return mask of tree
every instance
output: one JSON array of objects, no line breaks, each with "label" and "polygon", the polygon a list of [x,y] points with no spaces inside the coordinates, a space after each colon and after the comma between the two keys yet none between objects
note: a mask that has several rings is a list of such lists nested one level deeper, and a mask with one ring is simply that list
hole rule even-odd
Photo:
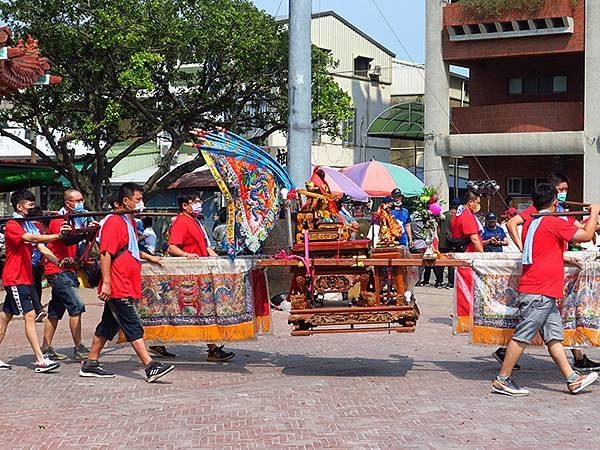
[{"label": "tree", "polygon": [[[178,150],[189,138],[189,131],[195,128],[212,129],[219,126],[238,132],[252,131],[256,142],[260,143],[272,133],[287,129],[287,31],[274,18],[259,10],[248,0],[84,0],[11,0],[0,3],[0,15],[18,36],[31,35],[38,39],[42,53],[51,60],[52,70],[65,78],[60,86],[30,89],[10,97],[11,108],[0,110],[0,119],[3,123],[16,122],[44,137],[55,155],[49,157],[33,143],[20,138],[7,129],[0,129],[1,134],[29,148],[63,175],[97,205],[115,166],[137,148],[163,134],[170,138],[170,147],[144,188],[149,196],[161,191],[180,176],[202,165],[201,155],[171,171],[171,164]],[[326,134],[339,135],[340,123],[352,115],[350,99],[326,72],[336,64],[325,51],[314,48],[314,81],[313,93],[320,93],[314,102],[315,118]],[[84,167],[76,169],[74,146],[77,142],[84,145],[91,151],[81,162]],[[109,160],[109,152],[117,143],[130,142],[125,149]]]}]

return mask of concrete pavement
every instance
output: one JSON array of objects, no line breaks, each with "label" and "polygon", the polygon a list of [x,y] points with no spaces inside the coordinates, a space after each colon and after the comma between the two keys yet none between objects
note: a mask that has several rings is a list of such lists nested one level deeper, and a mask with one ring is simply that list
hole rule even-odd
[{"label": "concrete pavement", "polygon": [[[256,341],[227,344],[237,357],[226,364],[207,363],[204,345],[169,347],[178,354],[175,371],[155,384],[146,384],[141,366],[130,347],[117,345],[107,350],[102,361],[118,375],[113,379],[86,379],[77,377],[78,363],[67,360],[56,374],[35,374],[32,369],[33,356],[24,336],[22,320],[12,322],[0,351],[0,358],[14,365],[13,370],[0,372],[2,387],[2,411],[0,415],[0,448],[173,448],[177,447],[220,448],[543,448],[556,447],[599,448],[600,386],[596,385],[579,396],[569,395],[557,369],[542,350],[530,350],[520,363],[524,368],[515,374],[518,382],[533,391],[528,398],[509,398],[490,393],[490,383],[499,365],[491,358],[492,348],[468,346],[466,336],[451,336],[451,291],[419,287],[416,293],[422,315],[415,334],[348,334],[306,337],[290,337],[285,313],[275,312],[275,332]],[[82,290],[89,311],[84,316],[84,337],[88,346],[102,306],[91,290]],[[72,354],[67,322],[60,323],[55,348]],[[593,359],[600,357],[599,349],[588,352]]]}]

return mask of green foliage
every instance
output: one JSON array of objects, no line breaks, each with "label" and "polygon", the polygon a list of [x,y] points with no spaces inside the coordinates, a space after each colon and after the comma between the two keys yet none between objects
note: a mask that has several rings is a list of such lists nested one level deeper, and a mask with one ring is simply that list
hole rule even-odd
[{"label": "green foliage", "polygon": [[[176,173],[170,173],[170,164],[177,150],[189,137],[191,128],[211,129],[220,126],[239,132],[252,131],[259,141],[272,132],[287,129],[287,91],[288,37],[285,28],[272,17],[257,9],[249,0],[48,0],[7,0],[0,3],[0,18],[12,28],[16,37],[31,35],[38,39],[42,53],[50,58],[53,72],[65,78],[60,85],[25,90],[11,97],[12,110],[0,109],[0,120],[17,122],[46,138],[62,164],[60,171],[78,188],[97,199],[108,182],[115,164],[142,143],[153,141],[158,133],[166,132],[172,141],[171,149],[160,162],[156,174],[147,182],[146,189],[151,193],[163,188]],[[320,119],[324,132],[333,135],[339,133],[339,124],[351,115],[350,98],[337,85],[327,71],[335,65],[330,56],[320,54],[313,66],[315,119]],[[75,143],[81,143],[91,150],[80,172],[73,165]],[[109,160],[109,151],[116,143],[134,142],[117,157]],[[199,159],[185,168],[192,170],[203,162]]]},{"label": "green foliage", "polygon": [[532,14],[539,10],[542,5],[544,4],[545,0],[461,0],[460,2],[474,17],[483,19],[500,15],[511,10],[523,11]]},{"label": "green foliage", "polygon": [[[510,11],[519,11],[531,14],[536,13],[544,4],[547,0],[460,0],[460,2],[469,13],[475,18],[481,20],[496,17]],[[571,7],[574,8],[579,4],[579,0],[569,0]]]}]

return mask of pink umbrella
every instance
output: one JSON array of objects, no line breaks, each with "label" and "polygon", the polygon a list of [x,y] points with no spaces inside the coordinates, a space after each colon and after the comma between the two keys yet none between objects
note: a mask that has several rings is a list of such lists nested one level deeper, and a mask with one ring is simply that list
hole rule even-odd
[{"label": "pink umbrella", "polygon": [[332,193],[340,196],[346,194],[356,201],[363,202],[369,202],[369,195],[358,186],[352,180],[342,173],[332,168],[321,166],[319,168],[325,172],[325,180],[328,184]]},{"label": "pink umbrella", "polygon": [[343,173],[360,187],[364,191],[372,197],[385,197],[389,195],[394,188],[399,188],[406,197],[416,196],[421,194],[424,187],[423,183],[414,175],[403,167],[398,166],[373,160],[368,162],[356,164],[343,169]]}]

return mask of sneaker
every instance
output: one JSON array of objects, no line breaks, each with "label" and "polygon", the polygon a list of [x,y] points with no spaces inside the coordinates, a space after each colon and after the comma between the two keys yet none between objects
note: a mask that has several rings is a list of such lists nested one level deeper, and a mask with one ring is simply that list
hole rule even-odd
[{"label": "sneaker", "polygon": [[39,313],[37,313],[35,320],[35,322],[43,322],[47,315],[47,313],[46,311],[42,309]]},{"label": "sneaker", "polygon": [[56,352],[54,348],[50,346],[46,349],[42,349],[43,355],[44,353],[44,358],[47,358],[53,360],[64,360],[68,358],[68,356],[67,355]]},{"label": "sneaker", "polygon": [[0,370],[9,370],[13,367],[12,366],[6,363],[1,360],[0,361]]},{"label": "sneaker", "polygon": [[153,361],[146,367],[145,371],[148,384],[153,382],[172,371],[174,368],[174,364],[165,364]]},{"label": "sneaker", "polygon": [[232,352],[227,352],[223,350],[224,345],[216,347],[215,351],[208,351],[207,361],[216,362],[223,362],[231,359],[236,355]]},{"label": "sneaker", "polygon": [[454,289],[454,285],[452,284],[448,284],[444,287],[447,289]]},{"label": "sneaker", "polygon": [[[501,364],[503,363],[506,353],[506,349],[501,347],[494,352],[492,356]],[[518,364],[515,364],[513,370],[518,370],[522,367]]]},{"label": "sneaker", "polygon": [[441,289],[443,287],[442,284],[443,283],[437,282],[436,282],[434,286],[436,288]]},{"label": "sneaker", "polygon": [[55,370],[60,367],[60,363],[57,362],[50,359],[45,356],[43,360],[40,363],[36,362],[34,366],[34,371],[37,373],[43,373]]},{"label": "sneaker", "polygon": [[110,378],[116,377],[115,374],[104,369],[102,365],[96,360],[87,360],[87,359],[82,362],[81,367],[79,371],[79,376],[84,377]]},{"label": "sneaker", "polygon": [[518,396],[529,396],[529,390],[521,388],[510,376],[506,381],[502,382],[497,378],[493,380],[492,385],[492,390],[500,394],[517,397]]},{"label": "sneaker", "polygon": [[74,347],[74,351],[73,358],[74,359],[78,361],[82,361],[88,358],[89,354],[89,351],[83,343],[81,343],[76,347]]},{"label": "sneaker", "polygon": [[154,354],[154,355],[166,358],[175,358],[176,354],[172,353],[167,350],[165,346],[149,346],[148,349],[149,353]]},{"label": "sneaker", "polygon": [[599,370],[600,368],[600,363],[592,361],[586,356],[588,355],[584,355],[582,359],[578,361],[574,361],[574,368],[578,371],[588,371]]},{"label": "sneaker", "polygon": [[567,388],[571,394],[576,394],[582,391],[586,387],[595,382],[598,378],[598,373],[592,372],[584,376],[580,375],[576,381],[571,383],[567,383]]}]

